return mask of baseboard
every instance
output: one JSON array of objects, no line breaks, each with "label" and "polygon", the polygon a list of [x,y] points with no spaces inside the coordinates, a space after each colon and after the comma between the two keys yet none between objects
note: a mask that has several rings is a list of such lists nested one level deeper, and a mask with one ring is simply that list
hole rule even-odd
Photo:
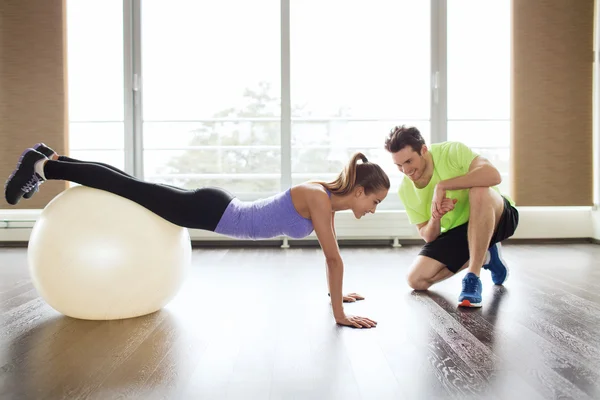
[{"label": "baseboard", "polygon": [[[197,240],[192,240],[191,243],[193,249],[225,248],[237,249],[240,248],[282,248],[282,241],[267,240],[261,241],[246,241],[242,240],[234,241],[223,241],[211,240],[207,241]],[[337,241],[340,248],[350,248],[354,247],[371,248],[382,248],[412,246],[422,246],[425,241],[418,239],[408,239],[395,241],[393,240],[375,240],[361,239],[351,240],[346,239]],[[593,238],[553,238],[527,239],[511,238],[501,243],[505,245],[556,245],[579,244],[593,244],[600,245],[600,240]],[[321,244],[316,240],[305,240],[295,241],[291,240],[286,243],[291,248],[319,248]],[[0,242],[0,248],[28,248],[28,241],[12,241],[10,242]]]}]

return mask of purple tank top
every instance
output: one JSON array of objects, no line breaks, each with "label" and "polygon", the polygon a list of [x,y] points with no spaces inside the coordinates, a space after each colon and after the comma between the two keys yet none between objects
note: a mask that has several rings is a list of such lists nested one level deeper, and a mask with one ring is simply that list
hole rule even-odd
[{"label": "purple tank top", "polygon": [[236,198],[232,200],[226,209],[215,230],[216,233],[235,238],[255,240],[273,238],[280,236],[286,236],[296,239],[303,238],[311,234],[314,228],[311,220],[303,217],[296,211],[291,198],[291,189],[267,198],[249,202],[242,201]]}]

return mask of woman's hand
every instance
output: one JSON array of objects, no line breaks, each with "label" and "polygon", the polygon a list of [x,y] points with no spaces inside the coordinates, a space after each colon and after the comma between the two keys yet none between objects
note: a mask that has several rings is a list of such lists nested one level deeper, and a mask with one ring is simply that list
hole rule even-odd
[{"label": "woman's hand", "polygon": [[366,299],[362,296],[356,293],[349,293],[351,294],[344,295],[343,298],[343,302],[354,302],[358,300],[362,300]]},{"label": "woman's hand", "polygon": [[363,328],[371,328],[376,326],[378,323],[368,318],[356,316],[348,315],[344,315],[341,317],[336,319],[336,323],[340,325],[353,327],[362,329]]},{"label": "woman's hand", "polygon": [[[347,295],[344,295],[343,298],[343,302],[354,302],[359,300],[363,300],[366,299],[362,296],[356,293],[351,293]],[[328,295],[329,296],[330,296],[329,292]]]}]

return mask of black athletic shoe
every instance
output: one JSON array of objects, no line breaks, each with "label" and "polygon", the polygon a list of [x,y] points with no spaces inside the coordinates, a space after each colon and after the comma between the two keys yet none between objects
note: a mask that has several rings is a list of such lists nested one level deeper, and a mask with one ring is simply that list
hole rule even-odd
[{"label": "black athletic shoe", "polygon": [[12,205],[16,205],[24,194],[30,191],[43,180],[35,171],[34,167],[36,162],[47,158],[45,155],[33,149],[29,148],[24,151],[20,157],[16,168],[6,181],[5,188],[5,197],[7,202]]},{"label": "black athletic shoe", "polygon": [[[50,158],[55,152],[53,149],[43,143],[38,143],[32,148],[35,150],[43,154],[48,158]],[[32,197],[39,189],[39,184],[35,184],[33,188],[22,196],[24,199],[28,199]]]}]

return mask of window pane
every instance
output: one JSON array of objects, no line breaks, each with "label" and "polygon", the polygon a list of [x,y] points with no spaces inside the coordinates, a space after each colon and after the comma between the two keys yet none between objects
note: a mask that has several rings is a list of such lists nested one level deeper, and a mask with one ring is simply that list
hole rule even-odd
[{"label": "window pane", "polygon": [[257,192],[255,198],[260,194],[275,194],[280,188],[281,153],[280,140],[280,120],[269,121],[226,121],[175,123],[145,123],[144,176],[146,180],[180,185],[190,189],[205,186],[220,186],[240,197],[245,193]]},{"label": "window pane", "polygon": [[510,148],[510,121],[448,121],[448,140],[455,141],[460,141],[470,146],[483,147],[501,147]]},{"label": "window pane", "polygon": [[424,137],[428,142],[430,137],[429,124],[421,121],[396,120],[392,121],[383,120],[363,121],[358,121],[338,119],[322,119],[320,120],[311,120],[300,122],[294,122],[292,125],[292,147],[298,147],[311,146],[316,144],[329,147],[349,146],[353,146],[359,149],[362,147],[368,147],[383,148],[385,140],[388,134],[395,126],[403,124],[410,126],[417,126]]},{"label": "window pane", "polygon": [[498,168],[504,178],[500,188],[502,192],[510,195],[509,175],[510,151],[510,130],[511,30],[510,1],[500,0],[463,0],[448,2],[448,140],[463,142],[488,159]]},{"label": "window pane", "polygon": [[280,127],[281,104],[280,85],[280,4],[278,0],[265,0],[249,2],[231,0],[221,1],[177,0],[168,2],[149,0],[142,3],[142,54],[144,85],[144,176],[147,180],[179,185],[189,188],[204,186],[220,186],[240,197],[255,198],[279,191],[281,182]]},{"label": "window pane", "polygon": [[123,121],[124,115],[123,39],[123,0],[67,0],[68,95],[69,107],[69,117],[71,121]]},{"label": "window pane", "polygon": [[506,0],[462,0],[458,1],[448,1],[447,9],[448,15],[448,34],[447,41],[448,63],[448,116],[449,120],[464,119],[502,119],[506,120],[510,118],[510,73],[511,19],[510,14],[511,2]]},{"label": "window pane", "polygon": [[167,151],[163,150],[145,151],[147,161],[145,168],[145,175],[160,175],[181,173],[182,168],[186,170],[185,174],[270,174],[279,167],[279,149],[264,149],[224,146],[224,147],[189,150]]},{"label": "window pane", "polygon": [[291,5],[291,85],[293,117],[315,116],[320,117],[364,117],[421,119],[430,120],[430,2],[409,0],[373,0],[367,6],[361,2],[350,2],[339,0],[292,0]]},{"label": "window pane", "polygon": [[[372,162],[378,163],[389,176],[391,184],[390,192],[387,198],[377,209],[383,210],[404,208],[396,194],[403,177],[394,164],[390,154],[384,148],[385,137],[394,126],[402,124],[398,121],[356,122],[355,121],[311,121],[292,123],[292,136],[294,140],[292,144],[292,180],[294,185],[309,180],[333,180],[342,170],[355,152],[362,152]],[[417,126],[426,140],[430,139],[430,124],[423,122],[403,121],[404,124]]]},{"label": "window pane", "polygon": [[142,4],[142,59],[144,82],[144,119],[153,121],[176,120],[194,120],[218,117],[280,116],[280,9],[278,0],[243,1],[235,0],[174,0],[167,2],[160,0],[145,0]]},{"label": "window pane", "polygon": [[71,122],[69,129],[70,150],[89,150],[93,149],[106,150],[124,150],[124,124],[120,122]]},{"label": "window pane", "polygon": [[145,122],[144,127],[144,147],[149,150],[154,149],[169,149],[193,146],[232,146],[239,145],[248,146],[252,145],[259,146],[270,146],[280,149],[280,120],[271,118],[254,121],[219,121],[197,122]]},{"label": "window pane", "polygon": [[112,164],[122,169],[124,165],[124,85],[123,62],[123,0],[67,0],[67,54],[69,118],[69,155],[75,158]]},{"label": "window pane", "polygon": [[125,156],[124,147],[124,124],[121,122],[93,122],[89,123],[81,122],[71,122],[69,128],[69,149],[68,156],[77,159],[84,161],[92,161],[104,163],[112,165],[124,171]]},{"label": "window pane", "polygon": [[488,159],[499,171],[503,178],[503,182],[499,187],[502,193],[510,194],[510,121],[505,121],[467,122],[461,121],[448,121],[448,140],[453,141],[459,141],[464,143],[471,147],[475,152]]},{"label": "window pane", "polygon": [[404,124],[418,126],[429,141],[430,109],[430,1],[375,0],[366,7],[362,2],[302,0],[292,0],[291,5],[291,85],[292,109],[292,182],[296,184],[310,179],[332,180],[344,167],[354,152],[361,151],[372,161],[379,163],[390,176],[392,185],[389,197],[381,204],[380,209],[403,208],[396,194],[401,177],[384,147],[385,137],[394,126]]}]

